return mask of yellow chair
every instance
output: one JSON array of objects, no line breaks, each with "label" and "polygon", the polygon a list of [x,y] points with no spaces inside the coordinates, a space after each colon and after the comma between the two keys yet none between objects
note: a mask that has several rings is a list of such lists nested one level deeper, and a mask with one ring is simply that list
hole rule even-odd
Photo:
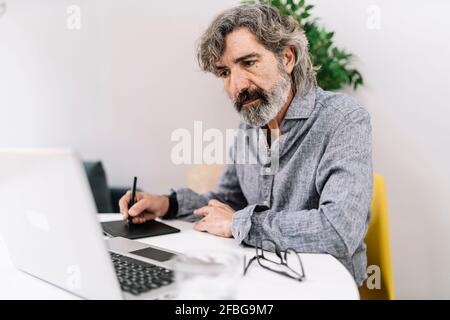
[{"label": "yellow chair", "polygon": [[[367,248],[368,266],[378,266],[380,271],[380,279],[381,289],[368,289],[366,280],[360,290],[361,299],[387,299],[389,300],[394,299],[394,286],[390,245],[386,188],[382,175],[374,174],[373,197],[371,207],[371,217],[365,241]],[[199,165],[190,170],[187,178],[189,187],[195,191],[201,193],[213,190],[223,169],[223,165]]]},{"label": "yellow chair", "polygon": [[[368,282],[370,282],[369,286],[373,284],[371,279],[367,279],[359,291],[362,300],[390,300],[394,299],[394,285],[390,241],[386,187],[385,188],[384,178],[380,175],[374,174],[373,195],[371,206],[371,218],[365,240],[367,247],[368,269],[371,266],[379,266],[380,275],[380,289],[375,288],[369,289]],[[369,272],[369,277],[375,273]],[[376,268],[371,271],[375,272]]]}]

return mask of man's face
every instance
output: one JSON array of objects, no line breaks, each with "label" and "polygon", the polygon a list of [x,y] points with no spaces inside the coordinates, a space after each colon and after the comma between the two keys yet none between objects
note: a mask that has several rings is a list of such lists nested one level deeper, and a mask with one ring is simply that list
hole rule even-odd
[{"label": "man's face", "polygon": [[225,48],[221,58],[216,65],[217,69],[217,75],[223,79],[225,88],[228,94],[233,102],[236,109],[245,122],[255,127],[263,126],[276,116],[285,103],[289,94],[291,87],[291,83],[290,76],[284,67],[282,62],[270,51],[265,48],[257,39],[252,32],[245,28],[239,28],[228,34],[225,39]]}]

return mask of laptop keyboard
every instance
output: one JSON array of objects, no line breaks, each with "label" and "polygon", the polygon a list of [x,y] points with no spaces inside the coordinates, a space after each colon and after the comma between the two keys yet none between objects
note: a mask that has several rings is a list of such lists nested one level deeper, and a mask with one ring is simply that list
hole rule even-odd
[{"label": "laptop keyboard", "polygon": [[173,282],[173,271],[156,265],[127,257],[116,253],[110,252],[111,258],[113,262],[119,282],[123,291],[136,295],[168,285]]}]

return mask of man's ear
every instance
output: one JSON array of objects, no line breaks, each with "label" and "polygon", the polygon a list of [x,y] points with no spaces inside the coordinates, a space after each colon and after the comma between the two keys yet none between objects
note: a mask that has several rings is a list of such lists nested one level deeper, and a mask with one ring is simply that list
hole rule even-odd
[{"label": "man's ear", "polygon": [[284,48],[283,53],[283,65],[285,69],[285,71],[289,74],[291,74],[293,70],[295,64],[296,58],[296,56],[294,48],[291,46]]}]

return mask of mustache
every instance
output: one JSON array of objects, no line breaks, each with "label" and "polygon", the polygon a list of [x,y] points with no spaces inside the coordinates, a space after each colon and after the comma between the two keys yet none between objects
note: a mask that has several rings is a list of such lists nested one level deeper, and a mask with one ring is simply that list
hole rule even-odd
[{"label": "mustache", "polygon": [[247,89],[243,90],[238,96],[234,104],[238,112],[240,112],[244,104],[247,102],[258,99],[264,104],[268,104],[269,100],[268,94],[262,89],[258,88],[258,89],[251,90],[251,91]]}]

